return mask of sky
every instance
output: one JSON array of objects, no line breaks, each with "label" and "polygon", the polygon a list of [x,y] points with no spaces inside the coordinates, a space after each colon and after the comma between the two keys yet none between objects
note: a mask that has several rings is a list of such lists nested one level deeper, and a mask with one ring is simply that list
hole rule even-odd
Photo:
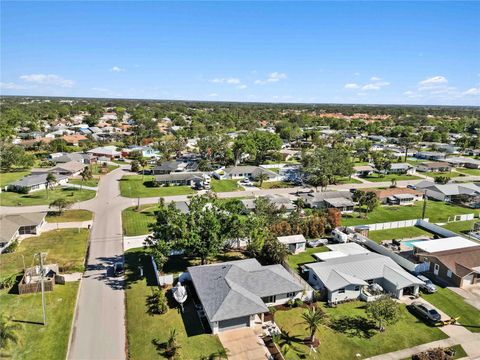
[{"label": "sky", "polygon": [[75,96],[191,100],[269,102],[471,105],[480,105],[480,2],[391,2],[142,2],[99,2],[47,2],[1,1],[1,95]]}]

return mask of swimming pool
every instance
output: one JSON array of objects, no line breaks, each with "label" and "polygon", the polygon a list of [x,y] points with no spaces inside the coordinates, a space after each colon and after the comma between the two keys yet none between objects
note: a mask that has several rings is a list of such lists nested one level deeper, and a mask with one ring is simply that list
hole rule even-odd
[{"label": "swimming pool", "polygon": [[413,248],[413,244],[419,242],[426,241],[426,239],[411,239],[413,240],[403,241],[402,240],[401,244],[407,247],[412,248]]}]

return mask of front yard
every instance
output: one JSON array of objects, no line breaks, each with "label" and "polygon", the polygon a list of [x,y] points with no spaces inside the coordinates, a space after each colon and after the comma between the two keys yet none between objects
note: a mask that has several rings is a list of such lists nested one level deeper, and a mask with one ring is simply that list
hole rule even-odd
[{"label": "front yard", "polygon": [[27,175],[30,174],[30,171],[13,171],[15,172],[0,173],[0,187],[4,188],[3,187],[22,178]]},{"label": "front yard", "polygon": [[[417,201],[414,205],[408,206],[379,206],[372,212],[368,214],[368,218],[363,218],[357,213],[350,215],[344,214],[342,220],[342,225],[347,226],[353,226],[357,225],[387,222],[422,218],[423,201]],[[478,213],[478,211],[439,201],[429,200],[427,204],[426,216],[432,223],[447,222],[448,218],[454,215],[476,213]]]},{"label": "front yard", "polygon": [[41,235],[27,238],[20,242],[15,252],[12,253],[0,254],[0,274],[4,275],[9,274],[21,273],[23,270],[23,259],[27,268],[32,265],[34,255],[41,251],[47,253],[46,264],[54,263],[58,264],[61,272],[82,272],[84,269],[84,260],[86,253],[89,231],[85,229],[60,229],[42,233]]},{"label": "front yard", "polygon": [[74,202],[86,201],[95,197],[96,191],[76,188],[56,188],[48,191],[48,199],[47,196],[47,191],[43,190],[35,191],[28,194],[22,194],[14,192],[4,192],[0,193],[0,204],[3,206],[20,206],[43,205],[47,205],[59,198],[65,198]]},{"label": "front yard", "polygon": [[395,324],[387,326],[385,332],[374,331],[374,324],[367,318],[364,307],[366,303],[360,302],[353,302],[340,305],[335,308],[329,308],[319,303],[328,316],[327,324],[320,327],[316,335],[320,341],[316,354],[309,355],[309,348],[298,342],[309,336],[301,316],[305,309],[301,308],[295,308],[285,311],[276,311],[275,316],[275,321],[280,328],[288,332],[292,340],[291,350],[284,354],[287,360],[300,359],[304,358],[332,360],[343,359],[361,359],[410,347],[446,338],[445,334],[437,328],[427,326],[408,312],[405,306],[401,304],[401,312],[399,321]]},{"label": "front yard", "polygon": [[69,180],[69,183],[72,184],[90,187],[97,187],[99,182],[99,178],[94,178],[83,181],[83,184],[81,179],[74,178]]},{"label": "front yard", "polygon": [[364,177],[361,178],[365,180],[372,182],[390,182],[393,180],[399,181],[412,180],[417,180],[422,178],[419,177],[414,175],[400,174],[387,174],[383,175],[375,173],[374,174]]},{"label": "front yard", "polygon": [[434,306],[443,311],[450,317],[459,317],[459,323],[472,332],[480,332],[480,310],[465,302],[463,298],[459,295],[447,288],[443,288],[437,285],[437,292],[433,294],[420,294],[423,298]]},{"label": "front yard", "polygon": [[480,176],[480,169],[461,168],[457,168],[456,170],[461,173],[465,174],[469,176]]},{"label": "front yard", "polygon": [[152,186],[153,176],[144,176],[142,181],[142,175],[128,175],[121,178],[120,183],[120,191],[122,196],[135,198],[138,197],[156,197],[180,195],[186,195],[193,194],[196,192],[189,186],[172,186],[156,187]]},{"label": "front yard", "polygon": [[429,177],[434,178],[438,176],[446,177],[450,178],[454,178],[462,176],[466,176],[458,172],[450,171],[452,172],[427,172],[421,173],[424,175]]},{"label": "front yard", "polygon": [[[180,354],[182,359],[199,359],[203,357],[207,358],[223,349],[218,337],[205,333],[191,301],[187,300],[183,314],[170,297],[168,312],[162,315],[149,315],[146,310],[146,298],[157,288],[154,284],[153,270],[148,258],[144,254],[143,249],[133,249],[125,252],[126,272],[126,314],[128,349],[128,355],[130,360],[157,359],[165,359],[163,345],[167,340],[171,329],[176,329],[178,335],[177,339],[180,346]],[[145,276],[140,279],[137,267],[140,263],[143,267]]]},{"label": "front yard", "polygon": [[125,236],[131,236],[144,235],[150,233],[149,225],[155,223],[156,219],[154,212],[158,209],[158,204],[150,204],[146,205],[141,205],[138,211],[136,206],[130,207],[122,211],[122,217],[123,231]]},{"label": "front yard", "polygon": [[255,182],[253,185],[262,189],[269,189],[288,188],[296,186],[294,184],[282,181],[263,181],[261,188],[259,182]]},{"label": "front yard", "polygon": [[105,167],[100,164],[92,164],[91,166],[91,170],[93,175],[99,175],[106,174],[114,170],[120,166],[109,164]]},{"label": "front yard", "polygon": [[61,215],[57,212],[53,211],[48,213],[46,217],[46,221],[52,223],[76,222],[87,221],[92,220],[93,216],[93,212],[86,210],[65,210]]},{"label": "front yard", "polygon": [[10,346],[9,357],[15,359],[44,360],[44,359],[61,360],[66,359],[69,336],[74,313],[75,305],[79,282],[70,282],[63,285],[55,285],[54,291],[45,292],[47,320],[47,326],[43,326],[42,319],[42,302],[40,293],[23,295],[12,293],[5,289],[0,291],[0,302],[2,310],[7,316],[11,316],[14,323],[22,325],[18,332],[20,339],[20,344]]},{"label": "front yard", "polygon": [[238,180],[228,180],[230,179],[222,180],[212,179],[211,182],[211,187],[214,192],[227,192],[240,191],[245,190],[240,186],[238,184]]},{"label": "front yard", "polygon": [[423,236],[432,236],[432,234],[424,230],[414,226],[412,227],[408,227],[393,229],[373,231],[369,232],[368,238],[375,241],[379,243],[384,240],[401,239],[405,239],[418,237]]}]

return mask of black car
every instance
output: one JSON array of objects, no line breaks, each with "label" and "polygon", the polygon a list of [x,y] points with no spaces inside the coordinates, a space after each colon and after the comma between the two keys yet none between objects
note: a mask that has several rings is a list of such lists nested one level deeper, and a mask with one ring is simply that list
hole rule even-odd
[{"label": "black car", "polygon": [[113,267],[113,270],[114,276],[119,276],[123,274],[124,272],[124,266],[123,262],[116,262]]},{"label": "black car", "polygon": [[431,324],[435,324],[441,320],[441,316],[435,308],[428,304],[419,301],[415,301],[410,305],[408,307],[409,310],[418,317]]}]

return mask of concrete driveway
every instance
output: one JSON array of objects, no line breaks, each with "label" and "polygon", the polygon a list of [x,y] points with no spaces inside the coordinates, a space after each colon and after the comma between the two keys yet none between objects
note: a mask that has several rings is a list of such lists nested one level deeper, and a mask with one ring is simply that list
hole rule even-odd
[{"label": "concrete driveway", "polygon": [[218,334],[220,340],[225,349],[228,349],[228,360],[264,360],[268,358],[267,355],[268,351],[261,339],[257,337],[251,328],[247,327],[225,331]]},{"label": "concrete driveway", "polygon": [[464,298],[466,302],[480,310],[480,284],[476,284],[474,285],[470,285],[463,288],[454,287],[450,287],[448,288]]}]

